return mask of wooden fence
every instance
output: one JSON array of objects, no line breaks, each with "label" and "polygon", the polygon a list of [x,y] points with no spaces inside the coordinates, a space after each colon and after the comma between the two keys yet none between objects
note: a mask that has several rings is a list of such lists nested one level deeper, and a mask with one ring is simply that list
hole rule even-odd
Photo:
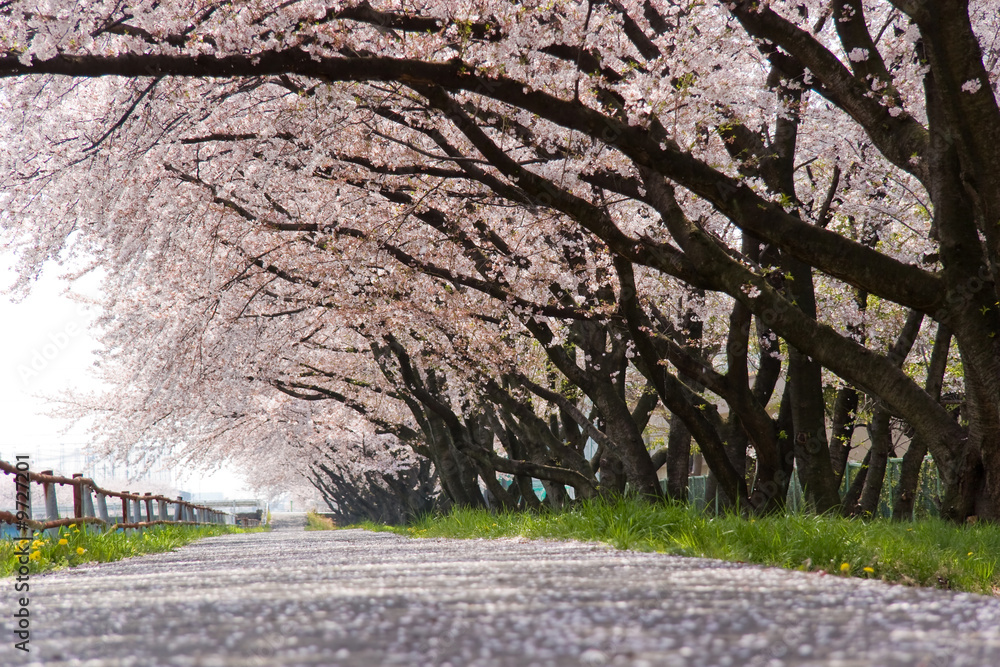
[{"label": "wooden fence", "polygon": [[[0,511],[0,524],[24,525],[34,530],[48,530],[71,524],[94,524],[115,529],[140,529],[161,524],[177,524],[192,525],[233,523],[233,515],[207,507],[186,502],[180,497],[174,499],[148,493],[113,492],[99,487],[90,479],[76,473],[70,478],[53,475],[53,471],[30,472],[4,461],[0,461],[0,469],[6,475],[13,475],[17,512]],[[56,485],[70,485],[73,489],[73,517],[60,518],[57,505]],[[44,499],[46,514],[44,522],[32,516],[32,484],[40,486]],[[108,499],[115,499],[121,503],[121,520],[112,521],[108,507]]]}]

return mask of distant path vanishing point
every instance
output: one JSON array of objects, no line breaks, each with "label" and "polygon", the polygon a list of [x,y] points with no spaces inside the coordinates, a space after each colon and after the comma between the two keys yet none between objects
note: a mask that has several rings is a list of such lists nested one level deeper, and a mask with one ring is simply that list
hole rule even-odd
[{"label": "distant path vanishing point", "polygon": [[[304,514],[275,514],[273,532],[208,538],[171,552],[32,577],[30,654],[15,650],[8,636],[0,647],[0,665],[44,665],[48,667],[109,667],[173,665],[181,667],[446,665],[527,667],[580,665],[781,667],[787,665],[985,667],[1000,666],[1000,599],[889,585],[878,582],[655,554],[622,552],[592,543],[419,539],[355,530],[304,532]],[[3,600],[13,597],[12,579],[4,580]]]}]

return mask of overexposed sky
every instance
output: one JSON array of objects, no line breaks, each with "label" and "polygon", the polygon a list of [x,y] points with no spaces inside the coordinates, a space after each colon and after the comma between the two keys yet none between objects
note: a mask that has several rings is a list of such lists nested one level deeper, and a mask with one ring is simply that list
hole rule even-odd
[{"label": "overexposed sky", "polygon": [[[48,467],[58,468],[61,455],[86,445],[88,437],[86,426],[81,424],[64,433],[70,422],[47,415],[55,407],[44,397],[56,396],[65,390],[100,390],[100,384],[91,373],[97,341],[89,334],[97,310],[66,295],[67,283],[61,279],[62,267],[54,265],[47,268],[26,299],[13,304],[7,295],[0,294],[0,439],[0,459],[10,461],[15,454],[27,453]],[[175,484],[182,490],[194,493],[222,492],[232,499],[253,497],[240,478],[228,469],[210,475],[178,470],[172,471]],[[9,252],[0,251],[0,288],[11,285],[13,259]],[[88,276],[73,286],[74,292],[97,295],[98,276]],[[68,475],[78,470],[56,470]]]}]

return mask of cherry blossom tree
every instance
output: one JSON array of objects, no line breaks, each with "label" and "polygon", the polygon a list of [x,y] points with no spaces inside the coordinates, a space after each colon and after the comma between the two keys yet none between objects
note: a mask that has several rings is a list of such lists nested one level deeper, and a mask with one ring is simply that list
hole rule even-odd
[{"label": "cherry blossom tree", "polygon": [[[216,262],[177,260],[214,253],[245,272],[260,299],[365,320],[372,361],[389,360],[377,382],[382,392],[400,392],[446,423],[452,448],[473,459],[462,485],[527,459],[498,455],[491,444],[515,410],[468,362],[488,359],[500,391],[515,383],[587,430],[566,395],[495,353],[513,338],[535,341],[554,370],[585,396],[608,458],[599,484],[613,487],[613,464],[638,491],[657,497],[656,463],[642,443],[643,406],[630,402],[626,385],[645,385],[676,417],[671,490],[679,494],[687,433],[699,443],[726,498],[747,508],[780,506],[793,461],[816,510],[844,504],[837,489],[862,393],[874,406],[869,478],[856,492],[862,512],[880,488],[885,428],[896,418],[914,433],[910,468],[932,453],[946,489],[941,511],[950,518],[1000,518],[1000,234],[1000,114],[996,96],[1000,22],[989,1],[883,1],[446,3],[427,2],[151,3],[100,5],[6,3],[0,37],[4,136],[4,227],[20,244],[24,280],[64,251],[89,252],[112,271],[111,294],[126,291],[136,275],[160,275],[163,294]],[[962,406],[958,422],[940,399],[951,342],[960,355]],[[266,376],[274,389],[307,392],[286,368]],[[444,367],[449,404],[420,391]],[[923,366],[905,362],[914,345],[937,352]],[[781,374],[787,379],[777,415],[768,409]],[[479,400],[462,405],[457,392],[475,386]],[[839,378],[830,419],[824,390]],[[690,302],[675,312],[663,306],[680,293]],[[187,317],[164,313],[165,326],[186,326]],[[328,307],[331,296],[351,306],[358,315]],[[713,414],[714,396],[730,409],[726,419]],[[263,369],[278,358],[261,345]],[[149,311],[174,301],[150,296]],[[461,333],[460,355],[446,339]],[[210,315],[231,322],[240,310]],[[244,293],[231,307],[255,303]],[[755,474],[748,484],[748,446]]]}]

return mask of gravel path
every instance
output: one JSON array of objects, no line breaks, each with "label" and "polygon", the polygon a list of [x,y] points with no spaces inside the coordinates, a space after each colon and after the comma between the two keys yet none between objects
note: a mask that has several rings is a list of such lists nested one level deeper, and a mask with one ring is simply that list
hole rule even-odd
[{"label": "gravel path", "polygon": [[[418,540],[359,531],[303,532],[303,515],[276,515],[273,533],[211,537],[173,552],[32,577],[31,653],[23,654],[6,638],[0,648],[0,664],[90,667],[360,665],[516,666],[545,665],[706,666],[714,665],[948,666],[1000,666],[1000,599],[907,588],[868,581],[653,554],[620,552],[592,544],[517,541]],[[13,580],[5,580],[2,613],[13,607]]]}]

